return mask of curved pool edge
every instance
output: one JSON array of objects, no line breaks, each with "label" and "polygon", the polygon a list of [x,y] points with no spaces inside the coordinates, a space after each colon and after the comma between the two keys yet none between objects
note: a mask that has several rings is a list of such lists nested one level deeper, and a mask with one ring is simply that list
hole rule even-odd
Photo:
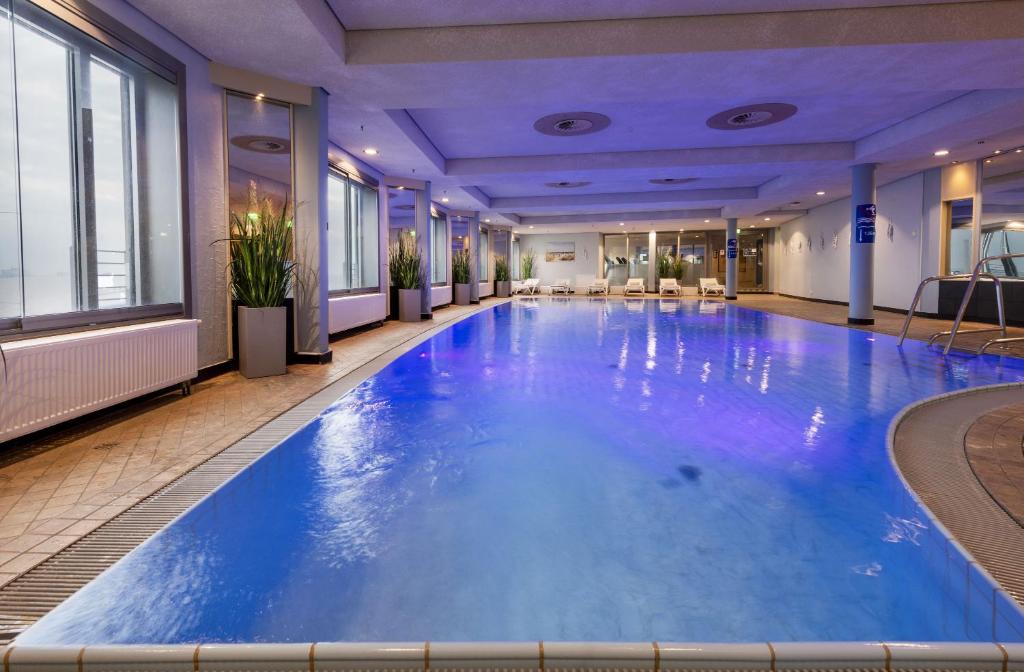
[{"label": "curved pool edge", "polygon": [[9,645],[3,648],[4,672],[222,672],[242,670],[284,672],[335,672],[348,671],[377,672],[405,670],[478,672],[577,672],[581,670],[614,670],[618,672],[660,672],[664,670],[762,670],[769,671],[796,670],[884,672],[907,671],[989,670],[1006,672],[1024,670],[1024,644],[972,643],[848,642],[679,643],[543,642],[434,642],[174,645],[160,646],[37,647]]},{"label": "curved pool edge", "polygon": [[[963,558],[966,590],[974,590],[988,603],[986,607],[993,619],[992,640],[999,641],[997,625],[1002,617],[1019,631],[1024,629],[1024,570],[1011,559],[1024,557],[1024,531],[990,495],[977,478],[963,450],[963,441],[967,430],[992,401],[986,398],[999,393],[1024,391],[1024,381],[980,386],[934,395],[905,406],[894,416],[887,429],[886,444],[889,461],[905,491],[903,518],[919,514],[931,523],[931,528],[923,534],[925,543],[937,544],[939,554],[957,553]],[[966,401],[975,401],[980,408],[949,408],[953,404]],[[943,410],[937,417],[924,417],[929,411]],[[911,426],[915,420],[926,426],[917,428]]]}]

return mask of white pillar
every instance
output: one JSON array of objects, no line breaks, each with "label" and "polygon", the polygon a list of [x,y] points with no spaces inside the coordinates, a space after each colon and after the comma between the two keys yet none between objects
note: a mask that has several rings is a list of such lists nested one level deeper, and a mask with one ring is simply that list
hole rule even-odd
[{"label": "white pillar", "polygon": [[423,188],[415,191],[414,227],[417,247],[422,259],[421,296],[421,319],[430,319],[432,315],[432,261],[431,257],[433,235],[431,217],[431,185],[429,181],[424,183]]},{"label": "white pillar", "polygon": [[728,218],[726,221],[726,278],[724,296],[726,300],[736,300],[737,296],[738,258],[738,218]]},{"label": "white pillar", "polygon": [[468,227],[469,231],[470,267],[470,302],[476,304],[480,303],[479,284],[479,272],[480,222],[479,213],[475,212],[469,219]]},{"label": "white pillar", "polygon": [[873,258],[875,234],[876,206],[876,191],[875,174],[876,164],[870,163],[852,166],[851,223],[851,239],[848,324],[873,325]]},{"label": "white pillar", "polygon": [[658,258],[656,240],[656,231],[652,230],[648,235],[648,276],[645,280],[646,289],[651,292],[656,291],[658,276],[657,264]]},{"label": "white pillar", "polygon": [[294,216],[294,240],[298,279],[293,290],[294,302],[294,331],[296,352],[305,358],[321,362],[330,362],[328,309],[327,190],[328,168],[327,160],[328,146],[327,130],[328,94],[322,89],[313,87],[310,105],[295,105],[293,109],[295,193]]}]

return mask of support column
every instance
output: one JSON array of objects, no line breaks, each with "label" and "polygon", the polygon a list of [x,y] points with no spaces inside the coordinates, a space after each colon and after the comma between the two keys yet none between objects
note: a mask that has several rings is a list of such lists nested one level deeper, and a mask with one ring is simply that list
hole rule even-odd
[{"label": "support column", "polygon": [[738,218],[727,218],[726,223],[726,278],[724,294],[724,298],[728,300],[737,300],[738,258]]},{"label": "support column", "polygon": [[331,361],[329,342],[327,225],[328,135],[327,129],[328,95],[323,89],[313,87],[310,105],[293,105],[293,153],[295,180],[294,189],[294,241],[297,266],[297,279],[293,290],[294,304],[294,338],[296,353],[303,359],[325,363]]},{"label": "support column", "polygon": [[858,325],[874,325],[873,312],[873,259],[875,235],[876,207],[876,189],[875,174],[876,164],[870,163],[852,166],[851,221],[851,238],[848,323]]},{"label": "support column", "polygon": [[657,292],[658,272],[657,266],[658,258],[656,240],[656,232],[653,230],[648,233],[648,272],[645,281],[646,290],[650,292]]},{"label": "support column", "polygon": [[480,220],[478,212],[474,212],[469,219],[468,227],[469,233],[470,265],[470,298],[471,304],[480,304],[479,283],[479,267],[480,261],[479,257],[480,237]]},{"label": "support column", "polygon": [[422,260],[421,273],[421,319],[432,319],[432,261],[431,254],[433,245],[432,240],[433,235],[431,219],[431,182],[424,182],[423,188],[415,191],[414,227],[417,247]]}]

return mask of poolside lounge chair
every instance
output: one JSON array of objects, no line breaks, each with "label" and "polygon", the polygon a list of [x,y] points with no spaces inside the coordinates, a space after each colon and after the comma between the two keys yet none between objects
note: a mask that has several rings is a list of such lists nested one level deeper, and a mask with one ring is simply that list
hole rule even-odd
[{"label": "poolside lounge chair", "polygon": [[551,294],[570,294],[572,290],[569,278],[564,279],[559,279],[550,285],[550,290]]},{"label": "poolside lounge chair", "polygon": [[629,278],[627,281],[623,291],[624,295],[638,294],[642,296],[645,294],[645,288],[643,278]]},{"label": "poolside lounge chair", "polygon": [[717,294],[724,295],[725,286],[720,284],[716,278],[699,278],[701,295],[705,297],[711,294]]},{"label": "poolside lounge chair", "polygon": [[587,287],[587,294],[600,294],[607,295],[609,292],[609,285],[607,279],[594,279]]},{"label": "poolside lounge chair", "polygon": [[535,294],[539,286],[539,279],[530,278],[522,281],[517,284],[513,283],[511,290],[512,294]]},{"label": "poolside lounge chair", "polygon": [[520,280],[512,280],[510,286],[510,293],[513,295],[521,293],[524,285],[524,282]]},{"label": "poolside lounge chair", "polygon": [[659,295],[670,295],[681,296],[681,287],[675,278],[662,278],[660,284]]}]

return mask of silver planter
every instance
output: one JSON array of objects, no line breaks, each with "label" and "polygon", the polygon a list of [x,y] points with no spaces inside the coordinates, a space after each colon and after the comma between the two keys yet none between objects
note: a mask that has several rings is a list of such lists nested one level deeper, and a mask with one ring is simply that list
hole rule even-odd
[{"label": "silver planter", "polygon": [[243,376],[252,378],[287,374],[286,354],[286,323],[287,311],[286,307],[260,308],[251,308],[240,306],[238,310],[238,329],[239,369]]},{"label": "silver planter", "polygon": [[454,304],[462,306],[469,305],[471,301],[471,285],[467,283],[454,283]]},{"label": "silver planter", "polygon": [[399,309],[399,319],[403,322],[419,322],[421,319],[421,289],[398,289]]},{"label": "silver planter", "polygon": [[495,293],[498,298],[506,298],[510,296],[511,290],[511,281],[495,281]]}]

